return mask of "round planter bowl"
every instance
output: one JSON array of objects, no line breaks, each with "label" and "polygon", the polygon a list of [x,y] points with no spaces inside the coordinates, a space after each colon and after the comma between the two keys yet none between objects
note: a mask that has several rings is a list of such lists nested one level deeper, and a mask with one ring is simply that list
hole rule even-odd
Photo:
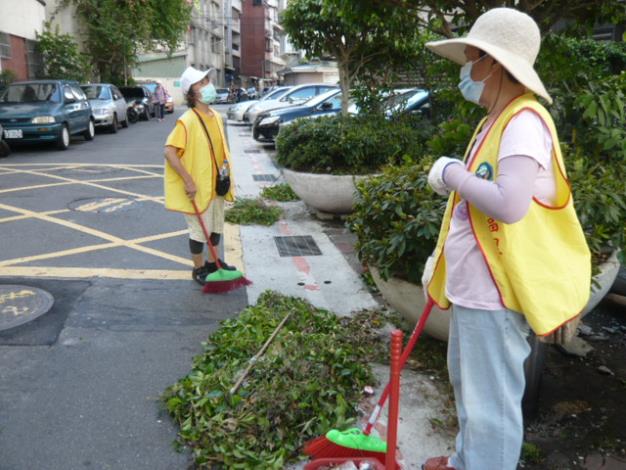
[{"label": "round planter bowl", "polygon": [[[374,281],[382,296],[402,317],[413,325],[417,323],[424,309],[425,301],[421,286],[396,278],[391,278],[386,281],[381,278],[377,268],[369,267]],[[592,311],[608,292],[614,282],[619,270],[620,265],[615,251],[607,261],[600,266],[600,272],[594,278],[595,283],[592,283],[591,296],[589,301],[583,312],[583,316]],[[451,309],[444,312],[435,306],[427,323],[424,331],[431,336],[447,342]]]},{"label": "round planter bowl", "polygon": [[[414,284],[398,278],[390,278],[386,281],[381,278],[377,269],[373,267],[369,267],[371,274],[378,289],[385,300],[407,321],[413,326],[417,323],[425,307],[425,300],[421,285]],[[424,330],[427,334],[437,339],[444,341],[448,341],[448,333],[451,310],[441,310],[434,306]]]},{"label": "round planter bowl", "polygon": [[298,172],[283,168],[283,174],[286,180],[296,194],[309,206],[319,211],[334,214],[348,214],[352,212],[354,206],[356,189],[355,182],[368,176],[317,174]]}]

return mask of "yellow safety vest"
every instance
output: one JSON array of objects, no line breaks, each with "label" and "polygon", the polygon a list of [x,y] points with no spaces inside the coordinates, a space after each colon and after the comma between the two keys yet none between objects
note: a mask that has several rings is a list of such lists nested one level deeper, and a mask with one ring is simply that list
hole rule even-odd
[{"label": "yellow safety vest", "polygon": [[[549,206],[534,198],[526,215],[517,223],[507,224],[489,217],[474,206],[462,200],[456,192],[450,194],[435,251],[436,266],[427,292],[439,307],[446,309],[451,305],[446,296],[446,263],[443,249],[448,235],[452,213],[457,204],[466,203],[473,233],[504,306],[508,309],[524,314],[528,323],[537,335],[547,335],[580,313],[586,305],[590,295],[591,257],[582,229],[574,209],[570,185],[566,175],[555,126],[549,113],[530,92],[513,100],[501,113],[488,131],[467,168],[478,176],[497,175],[498,156],[501,138],[507,123],[521,110],[531,110],[541,118],[551,133],[553,144],[552,155],[556,186],[555,206]],[[466,163],[475,139],[486,118],[478,126],[467,148],[465,158]]]},{"label": "yellow safety vest", "polygon": [[[183,154],[180,158],[181,163],[185,169],[192,177],[197,189],[195,200],[200,212],[204,212],[208,207],[211,200],[216,197],[216,170],[214,160],[211,155],[211,148],[197,115],[190,109],[183,114],[178,120],[184,126],[187,135],[186,146]],[[164,177],[165,205],[167,209],[192,214],[196,213],[185,192],[184,181],[166,160]],[[231,163],[229,151],[226,142],[222,120],[218,112],[213,111],[221,139],[212,143],[217,152],[217,146],[222,146],[224,157]],[[231,170],[230,175],[231,183],[229,193],[224,197],[228,201],[234,201],[234,180]],[[217,166],[221,167],[223,159],[216,155]],[[211,129],[207,126],[209,133]]]}]

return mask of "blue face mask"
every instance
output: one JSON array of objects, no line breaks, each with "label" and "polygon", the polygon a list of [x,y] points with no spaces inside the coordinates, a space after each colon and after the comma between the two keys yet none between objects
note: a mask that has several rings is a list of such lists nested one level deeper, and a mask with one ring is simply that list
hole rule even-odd
[{"label": "blue face mask", "polygon": [[209,84],[200,89],[200,95],[201,93],[200,101],[205,104],[210,104],[215,101],[217,97],[217,93],[215,88],[213,84],[209,82]]},{"label": "blue face mask", "polygon": [[471,73],[473,65],[488,56],[485,55],[475,61],[470,61],[463,65],[460,71],[460,82],[458,87],[463,96],[466,100],[476,104],[481,104],[479,102],[485,86],[485,82],[491,75],[491,73],[481,81],[476,81],[471,78]]}]

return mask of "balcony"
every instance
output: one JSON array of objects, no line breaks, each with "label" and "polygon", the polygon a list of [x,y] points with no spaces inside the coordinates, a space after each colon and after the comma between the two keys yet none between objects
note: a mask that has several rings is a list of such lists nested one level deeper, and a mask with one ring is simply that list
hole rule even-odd
[{"label": "balcony", "polygon": [[239,12],[243,11],[242,10],[242,1],[240,0],[231,0],[231,7]]},{"label": "balcony", "polygon": [[234,19],[234,17],[231,23],[232,30],[236,32],[240,32],[241,30],[241,23],[240,19]]}]

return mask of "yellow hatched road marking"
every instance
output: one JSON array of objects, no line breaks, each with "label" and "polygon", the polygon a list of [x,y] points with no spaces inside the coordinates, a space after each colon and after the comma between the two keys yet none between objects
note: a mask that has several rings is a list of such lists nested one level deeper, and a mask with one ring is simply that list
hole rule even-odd
[{"label": "yellow hatched road marking", "polygon": [[[85,181],[69,178],[64,177],[56,175],[50,175],[36,171],[28,170],[17,170],[18,173],[20,173],[46,177],[80,185],[80,184],[118,193],[132,196],[136,197],[140,197],[146,200],[152,200],[162,205],[162,201],[155,197],[123,190]],[[4,167],[0,166],[0,171]]]},{"label": "yellow hatched road marking", "polygon": [[[175,262],[187,266],[191,265],[191,260],[173,255],[157,250],[142,246],[101,231],[72,222],[26,210],[4,204],[0,204],[0,209],[2,209],[27,215],[37,219],[53,223],[70,228],[89,235],[104,239],[110,242],[119,243],[120,245]],[[5,261],[0,264],[4,265]]]},{"label": "yellow hatched road marking", "polygon": [[[64,250],[36,255],[11,259],[0,261],[0,266],[9,266],[47,259],[58,258],[71,255],[93,252],[118,247],[126,247],[128,243],[137,244],[146,243],[179,236],[188,233],[186,229],[180,231],[170,232],[162,234],[153,235],[129,240],[124,243],[119,242],[115,242],[96,244]],[[190,266],[192,264],[189,260],[186,264]]]},{"label": "yellow hatched road marking", "polygon": [[[17,216],[11,216],[3,218],[0,218],[0,223],[10,222],[15,221],[28,219],[33,217],[29,215],[19,215]],[[40,214],[45,215],[54,215],[69,212],[71,211],[68,209],[62,209],[60,210],[54,210],[45,212],[41,212]]]},{"label": "yellow hatched road marking", "polygon": [[122,279],[153,280],[191,280],[191,275],[189,270],[120,269],[98,268],[48,267],[30,266],[28,267],[0,267],[0,277],[31,277],[36,278],[40,277],[61,278],[92,278],[96,277]]},{"label": "yellow hatched road marking", "polygon": [[67,165],[67,167],[88,167],[92,166],[97,167],[112,167],[116,168],[121,167],[154,168],[159,168],[163,169],[164,165],[147,164],[114,164],[92,163],[69,163],[63,164],[65,163],[18,163],[2,164],[3,167],[13,167],[36,166],[57,166],[62,167],[63,165]]}]

